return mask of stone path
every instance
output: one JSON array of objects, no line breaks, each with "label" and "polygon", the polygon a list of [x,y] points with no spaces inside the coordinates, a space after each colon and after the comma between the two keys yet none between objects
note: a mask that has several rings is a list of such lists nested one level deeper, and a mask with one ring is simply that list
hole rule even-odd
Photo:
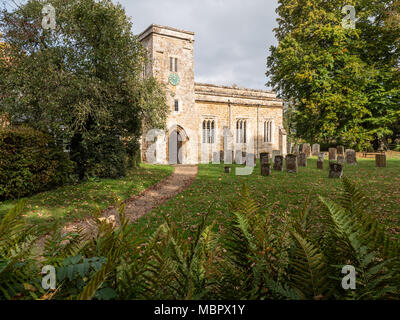
[{"label": "stone path", "polygon": [[[125,212],[131,221],[135,221],[183,191],[191,185],[195,178],[198,172],[198,166],[178,165],[175,168],[174,173],[165,179],[143,191],[143,192],[128,199],[123,202],[125,205]],[[97,226],[93,218],[86,218],[88,219],[78,221],[68,224],[63,228],[62,233],[74,232],[78,229],[84,230],[85,237],[89,237],[96,232]],[[100,219],[104,219],[114,224],[114,226],[119,226],[119,221],[116,207],[112,207],[102,211]],[[43,242],[45,237],[43,237],[40,242]]]}]

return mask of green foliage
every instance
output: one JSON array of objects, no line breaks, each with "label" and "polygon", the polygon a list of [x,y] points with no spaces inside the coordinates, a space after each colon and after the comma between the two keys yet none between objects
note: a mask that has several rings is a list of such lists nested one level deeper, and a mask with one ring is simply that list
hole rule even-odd
[{"label": "green foliage", "polygon": [[[270,48],[271,53],[267,63],[270,84],[288,104],[286,127],[289,133],[309,141],[341,144],[358,149],[367,148],[373,140],[383,141],[397,132],[400,112],[399,105],[400,92],[398,88],[399,74],[398,66],[400,49],[399,42],[400,29],[399,24],[399,10],[398,1],[388,0],[377,2],[372,0],[358,1],[348,1],[338,0],[330,1],[280,0],[277,11],[279,25],[275,30],[279,44]],[[355,5],[357,21],[355,30],[342,28],[342,8],[346,5]]]},{"label": "green foliage", "polygon": [[39,280],[37,277],[38,270],[35,268],[34,261],[32,257],[32,251],[36,238],[37,229],[27,226],[21,217],[22,211],[25,203],[21,201],[11,210],[5,216],[0,223],[0,300],[9,299],[37,299],[43,291],[40,286]]},{"label": "green foliage", "polygon": [[132,24],[121,5],[115,4],[109,0],[83,0],[70,2],[62,0],[49,1],[57,11],[55,30],[43,30],[41,25],[43,2],[38,0],[31,0],[11,12],[5,9],[0,12],[0,27],[4,41],[9,44],[0,52],[0,114],[6,113],[12,123],[26,122],[29,126],[45,132],[51,132],[57,140],[64,141],[69,145],[73,158],[77,163],[78,174],[81,179],[89,175],[112,177],[124,175],[126,167],[126,153],[131,157],[137,155],[139,139],[142,134],[142,122],[152,125],[164,125],[168,109],[165,102],[165,94],[162,87],[153,79],[142,79],[143,67],[146,62],[146,52],[137,37],[132,32]]},{"label": "green foliage", "polygon": [[[225,226],[216,233],[216,222],[208,223],[209,215],[216,204],[211,204],[208,212],[200,216],[194,232],[188,237],[168,216],[164,216],[165,222],[148,238],[134,232],[134,226],[126,216],[122,205],[115,219],[117,226],[97,215],[97,229],[90,237],[84,236],[85,230],[65,234],[56,226],[47,238],[41,259],[33,259],[32,246],[36,239],[37,229],[26,226],[20,216],[24,203],[20,204],[8,213],[0,223],[0,248],[4,253],[0,258],[0,289],[3,299],[237,299],[313,299],[317,300],[338,299],[398,299],[400,292],[400,253],[397,241],[388,236],[364,209],[365,197],[345,176],[343,180],[343,194],[337,202],[320,197],[322,215],[318,218],[324,227],[323,233],[314,231],[315,221],[310,207],[311,199],[306,200],[302,211],[297,214],[278,217],[261,208],[245,184],[224,216]],[[46,292],[39,287],[40,279],[35,270],[46,264],[55,265],[57,272],[57,290]],[[356,270],[356,290],[344,290],[341,285],[343,275],[341,271],[344,265],[352,265]]]},{"label": "green foliage", "polygon": [[50,136],[30,128],[22,127],[7,127],[5,128],[0,128],[0,199],[19,198],[62,185],[69,181],[73,170],[73,163],[69,160],[67,155],[55,145],[53,140]]}]

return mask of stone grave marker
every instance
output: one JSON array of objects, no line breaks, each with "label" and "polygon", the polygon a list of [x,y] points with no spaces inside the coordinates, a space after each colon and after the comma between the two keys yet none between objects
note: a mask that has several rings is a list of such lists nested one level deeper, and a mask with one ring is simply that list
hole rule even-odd
[{"label": "stone grave marker", "polygon": [[345,153],[345,157],[346,161],[347,164],[356,165],[357,163],[356,154],[355,150],[351,149],[347,149]]},{"label": "stone grave marker", "polygon": [[320,145],[318,144],[313,144],[312,147],[312,155],[314,156],[318,156],[320,152]]},{"label": "stone grave marker", "polygon": [[284,157],[280,155],[276,155],[275,157],[274,166],[274,170],[279,171],[283,171],[283,169]]},{"label": "stone grave marker", "polygon": [[337,161],[338,163],[343,165],[345,163],[345,159],[344,155],[342,155],[338,154],[337,157]]},{"label": "stone grave marker", "polygon": [[311,156],[311,148],[310,144],[306,143],[307,144],[303,144],[302,150],[303,154],[304,152],[308,158],[309,157]]},{"label": "stone grave marker", "polygon": [[299,154],[299,145],[295,144],[293,147],[292,152],[292,154],[297,154],[295,155]]},{"label": "stone grave marker", "polygon": [[273,164],[275,162],[275,158],[276,156],[281,154],[280,150],[273,150],[272,153],[272,160]]},{"label": "stone grave marker", "polygon": [[289,173],[297,173],[297,167],[298,169],[297,162],[297,156],[294,154],[290,154],[286,155],[286,171]]},{"label": "stone grave marker", "polygon": [[317,165],[317,169],[323,170],[321,169],[323,169],[324,159],[325,153],[321,152],[318,155]]},{"label": "stone grave marker", "polygon": [[376,163],[376,167],[386,167],[386,155],[384,154],[376,154],[375,157]]},{"label": "stone grave marker", "polygon": [[247,166],[249,166],[254,167],[256,162],[256,158],[255,154],[249,153],[247,153],[246,156],[244,164]]},{"label": "stone grave marker", "polygon": [[240,150],[236,150],[235,155],[235,163],[238,164],[242,165],[244,161],[243,156],[243,152]]},{"label": "stone grave marker", "polygon": [[307,165],[307,157],[306,153],[302,152],[301,152],[298,157],[298,166],[301,166],[306,167]]},{"label": "stone grave marker", "polygon": [[219,152],[213,152],[213,156],[212,163],[215,164],[219,164],[221,161],[221,157],[220,159],[221,153]]},{"label": "stone grave marker", "polygon": [[340,145],[338,146],[337,147],[337,154],[339,155],[343,155],[344,157],[345,153],[345,149],[344,146]]},{"label": "stone grave marker", "polygon": [[260,153],[260,159],[261,175],[264,176],[269,176],[271,173],[270,166],[271,166],[270,162],[269,153]]},{"label": "stone grave marker", "polygon": [[329,165],[329,178],[341,178],[343,174],[343,165],[338,163],[332,162]]},{"label": "stone grave marker", "polygon": [[335,148],[329,148],[329,161],[336,161],[337,159],[337,149]]}]

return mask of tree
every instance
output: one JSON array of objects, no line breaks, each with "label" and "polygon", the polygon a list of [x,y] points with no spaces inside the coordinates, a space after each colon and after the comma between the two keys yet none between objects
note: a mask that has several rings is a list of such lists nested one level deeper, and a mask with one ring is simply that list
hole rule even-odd
[{"label": "tree", "polygon": [[0,99],[0,113],[8,113],[12,123],[24,122],[37,129],[53,134],[60,143],[69,144],[71,157],[78,165],[80,179],[91,174],[116,177],[124,174],[126,155],[134,156],[138,149],[143,122],[150,123],[160,126],[164,125],[167,111],[163,89],[152,79],[143,79],[142,72],[146,57],[145,51],[137,37],[131,33],[132,24],[122,7],[114,4],[109,0],[83,0],[73,1],[57,0],[49,1],[56,11],[56,29],[44,29],[42,25],[42,16],[43,3],[37,0],[31,0],[13,11],[2,10],[0,18],[0,27],[8,48],[2,54],[10,58],[11,63],[0,63],[0,90],[7,94]]},{"label": "tree", "polygon": [[[330,143],[340,143],[360,149],[368,147],[371,141],[391,134],[396,121],[399,117],[398,62],[398,41],[400,37],[399,26],[393,28],[389,27],[389,18],[393,19],[393,12],[398,12],[392,1],[377,2],[372,0],[355,1],[343,0],[322,1],[318,0],[280,0],[277,11],[279,15],[278,26],[275,31],[279,44],[270,48],[271,53],[267,61],[269,84],[276,89],[280,97],[290,102],[296,135],[311,142]],[[356,29],[342,28],[342,7],[352,4],[356,6],[357,18]]]}]

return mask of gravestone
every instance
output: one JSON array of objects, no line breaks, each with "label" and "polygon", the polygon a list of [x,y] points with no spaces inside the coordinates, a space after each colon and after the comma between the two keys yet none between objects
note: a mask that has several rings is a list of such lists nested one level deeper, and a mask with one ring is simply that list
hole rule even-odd
[{"label": "gravestone", "polygon": [[229,166],[225,166],[224,169],[225,169],[225,173],[230,173],[231,171],[231,167]]},{"label": "gravestone", "polygon": [[283,156],[279,155],[276,155],[275,157],[274,166],[274,170],[279,171],[283,171],[283,166],[284,160]]},{"label": "gravestone", "polygon": [[241,164],[239,165],[243,164],[244,160],[243,162],[243,152],[240,150],[236,150],[235,155],[235,163],[237,164]]},{"label": "gravestone", "polygon": [[281,154],[280,150],[273,150],[272,153],[272,160],[273,164],[275,162],[275,158],[276,156]]},{"label": "gravestone", "polygon": [[269,153],[260,153],[260,159],[261,175],[264,176],[268,176],[271,174],[270,165],[271,165],[270,162]]},{"label": "gravestone", "polygon": [[323,169],[324,159],[325,153],[321,152],[318,155],[317,165],[317,169],[323,170],[321,169]]},{"label": "gravestone", "polygon": [[255,154],[249,153],[247,153],[246,156],[244,163],[247,167],[248,166],[254,167],[256,162],[256,158]]},{"label": "gravestone", "polygon": [[339,155],[338,153],[337,157],[337,161],[338,163],[343,165],[345,163],[345,159],[344,155]]},{"label": "gravestone", "polygon": [[293,147],[292,152],[292,154],[297,154],[295,155],[299,154],[299,145],[295,144]]},{"label": "gravestone", "polygon": [[298,166],[301,166],[306,167],[307,165],[307,157],[306,153],[302,152],[301,152],[298,157]]},{"label": "gravestone", "polygon": [[330,170],[329,171],[329,178],[341,178],[343,174],[343,165],[338,163],[331,162],[329,165]]},{"label": "gravestone", "polygon": [[220,161],[223,162],[224,162],[224,151],[221,150],[220,153]]},{"label": "gravestone", "polygon": [[386,155],[384,154],[376,154],[375,157],[376,163],[376,167],[386,167]]},{"label": "gravestone", "polygon": [[345,153],[345,157],[346,161],[347,164],[356,165],[357,163],[356,154],[355,150],[351,149],[347,149]]},{"label": "gravestone", "polygon": [[339,145],[338,147],[337,145],[337,154],[339,155],[343,155],[344,157],[345,153],[345,149],[344,146]]},{"label": "gravestone", "polygon": [[320,152],[320,145],[318,144],[313,144],[312,147],[312,155],[314,156],[318,156]]},{"label": "gravestone", "polygon": [[213,152],[213,157],[212,161],[214,165],[215,164],[220,163],[223,158],[221,159],[222,158],[217,158],[221,156],[221,153],[219,152]]},{"label": "gravestone", "polygon": [[307,144],[303,144],[302,151],[302,152],[306,154],[306,157],[310,157],[311,155],[311,148],[310,144],[306,143]]},{"label": "gravestone", "polygon": [[289,154],[287,155],[286,156],[286,171],[289,173],[297,173],[297,156],[294,154]]},{"label": "gravestone", "polygon": [[329,161],[336,161],[337,159],[337,149],[335,148],[329,148]]}]

